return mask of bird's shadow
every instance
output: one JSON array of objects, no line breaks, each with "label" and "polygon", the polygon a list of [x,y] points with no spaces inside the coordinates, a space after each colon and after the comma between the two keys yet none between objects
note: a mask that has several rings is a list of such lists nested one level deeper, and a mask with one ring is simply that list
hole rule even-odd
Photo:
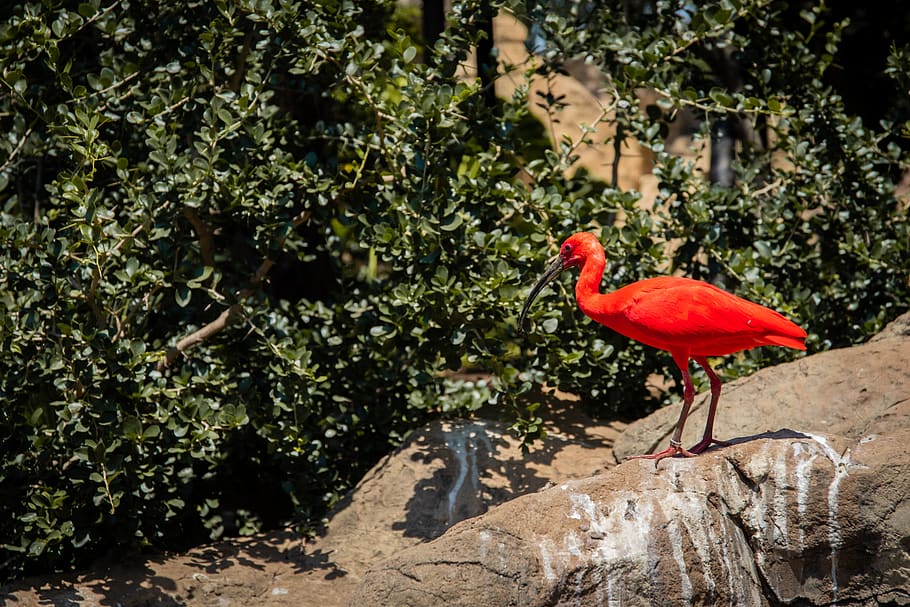
[{"label": "bird's shadow", "polygon": [[[724,442],[731,446],[747,443],[762,439],[781,440],[804,439],[813,439],[813,437],[804,433],[787,428],[783,428],[775,431],[767,431],[762,433],[746,436],[724,439]],[[712,451],[719,447],[713,447],[707,451]]]},{"label": "bird's shadow", "polygon": [[831,447],[827,445],[826,437],[821,437],[811,433],[797,431],[789,428],[782,428],[775,431],[768,431],[751,435],[731,438],[722,440],[726,445],[713,445],[703,453],[716,453],[721,454],[725,450],[737,445],[741,445],[761,440],[806,440],[818,443],[830,451]]},{"label": "bird's shadow", "polygon": [[[825,446],[825,439],[815,435],[798,431],[788,428],[782,428],[775,431],[768,431],[751,435],[723,439],[723,444],[714,444],[698,456],[713,454],[720,455],[731,461],[739,459],[737,451],[730,451],[733,447],[763,440],[779,440],[783,441],[802,440],[811,441]],[[701,457],[682,457],[677,455],[655,461],[655,467],[659,469],[661,461],[699,461]],[[625,457],[621,463],[635,460],[636,458]]]}]

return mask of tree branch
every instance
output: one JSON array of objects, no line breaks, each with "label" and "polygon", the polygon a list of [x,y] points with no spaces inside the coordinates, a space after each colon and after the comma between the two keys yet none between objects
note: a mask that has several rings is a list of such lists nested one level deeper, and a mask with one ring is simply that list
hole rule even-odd
[{"label": "tree branch", "polygon": [[[251,278],[249,287],[239,292],[237,297],[238,302],[223,311],[217,318],[193,333],[179,340],[175,346],[169,349],[159,363],[157,369],[161,371],[173,364],[179,356],[194,346],[200,344],[227,327],[230,322],[242,312],[241,302],[253,295],[265,279],[275,262],[270,258],[266,258]],[[292,229],[296,228],[307,221],[311,215],[310,211],[303,211],[291,221]],[[287,236],[281,236],[278,240],[279,248],[283,246]]]},{"label": "tree branch", "polygon": [[191,223],[199,239],[200,248],[200,252],[203,262],[207,266],[214,266],[214,244],[211,231],[194,210],[190,207],[184,207],[182,212],[185,218]]}]

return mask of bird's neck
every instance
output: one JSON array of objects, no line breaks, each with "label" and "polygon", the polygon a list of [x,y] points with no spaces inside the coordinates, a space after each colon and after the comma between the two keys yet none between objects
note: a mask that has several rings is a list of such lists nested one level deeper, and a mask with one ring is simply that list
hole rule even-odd
[{"label": "bird's neck", "polygon": [[580,270],[580,275],[576,285],[576,300],[581,311],[590,318],[608,327],[621,332],[623,321],[622,298],[617,296],[616,292],[606,293],[600,293],[600,285],[606,264],[604,254],[596,256],[589,256]]},{"label": "bird's neck", "polygon": [[604,307],[611,297],[600,293],[600,285],[606,264],[604,254],[599,255],[589,255],[580,269],[580,274],[575,286],[576,300],[582,311],[591,316],[589,308],[596,305],[600,312],[606,311]]}]

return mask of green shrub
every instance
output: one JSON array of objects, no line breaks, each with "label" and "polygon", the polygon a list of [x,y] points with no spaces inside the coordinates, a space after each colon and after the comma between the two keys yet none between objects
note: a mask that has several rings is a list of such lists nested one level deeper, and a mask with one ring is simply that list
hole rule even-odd
[{"label": "green shrub", "polygon": [[[581,2],[562,13],[537,4],[527,14],[548,42],[545,59],[556,67],[569,57],[581,57],[606,73],[617,100],[616,126],[652,151],[659,188],[651,225],[641,232],[626,228],[619,233],[621,245],[612,250],[616,266],[631,274],[607,282],[615,285],[635,278],[643,260],[635,255],[626,263],[628,242],[649,236],[670,243],[670,270],[715,282],[743,296],[784,312],[808,329],[810,350],[840,347],[862,341],[908,307],[910,252],[907,201],[896,198],[894,183],[907,169],[907,140],[894,137],[907,117],[906,50],[895,46],[889,55],[867,58],[856,78],[868,80],[867,71],[891,77],[892,98],[886,120],[870,125],[846,109],[838,90],[831,84],[838,47],[851,21],[820,4],[804,3],[803,10],[767,2],[720,1],[697,6],[667,2],[619,4],[609,9]],[[670,121],[685,112],[700,119],[692,148],[711,138],[712,126],[722,121],[746,124],[750,131],[767,137],[740,143],[734,163],[735,182],[728,188],[709,183],[694,160],[673,155],[663,148]],[[783,349],[762,349],[731,358],[725,375],[732,377],[793,355]],[[741,82],[735,89],[725,85],[717,58],[729,51]],[[636,98],[640,90],[654,91],[657,102],[640,112]],[[892,23],[885,9],[879,14],[856,13],[859,19]],[[551,353],[543,367],[558,364]],[[906,39],[906,24],[894,37]],[[635,12],[648,5],[656,12]],[[879,29],[868,35],[884,36]]]},{"label": "green shrub", "polygon": [[[542,382],[579,394],[605,414],[641,415],[649,409],[644,380],[653,372],[671,373],[668,357],[595,327],[575,310],[569,290],[548,295],[532,312],[537,329],[526,338],[517,334],[516,316],[539,267],[569,232],[599,229],[611,260],[606,288],[667,270],[727,281],[728,288],[782,310],[808,327],[813,349],[858,342],[908,306],[908,226],[888,175],[907,158],[886,136],[891,127],[861,125],[819,78],[831,61],[805,44],[807,35],[829,35],[833,55],[839,28],[788,23],[759,0],[708,6],[683,29],[668,4],[647,24],[636,23],[617,5],[578,15],[506,5],[543,25],[547,45],[538,69],[560,70],[564,59],[587,54],[611,76],[620,127],[652,149],[661,189],[655,210],[641,210],[636,192],[621,192],[572,167],[577,141],[544,146],[522,91],[494,109],[485,105],[480,83],[458,77],[458,67],[479,35],[477,2],[456,5],[432,70],[417,61],[420,49],[401,31],[393,2],[126,2],[105,4],[95,1],[14,5],[0,25],[0,121],[7,136],[0,140],[0,233],[8,244],[0,259],[0,399],[0,534],[5,538],[4,577],[76,566],[115,546],[177,549],[208,537],[250,532],[291,518],[312,525],[383,454],[424,421],[497,402],[528,440],[541,433],[539,420],[523,395]],[[661,90],[663,115],[688,106],[711,116],[735,114],[773,124],[773,145],[740,154],[733,188],[709,185],[690,162],[663,152],[660,116],[637,112],[636,88]],[[752,66],[746,92],[724,91],[712,85],[697,50],[730,40],[763,50],[771,76]],[[788,355],[776,350],[732,359],[728,376]],[[490,380],[467,381],[456,370],[482,370]],[[894,76],[907,78],[893,58]]]}]

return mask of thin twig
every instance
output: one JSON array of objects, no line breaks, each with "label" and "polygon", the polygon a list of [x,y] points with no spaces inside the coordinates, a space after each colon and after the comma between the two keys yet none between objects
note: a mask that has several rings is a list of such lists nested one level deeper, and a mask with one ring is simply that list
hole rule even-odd
[{"label": "thin twig", "polygon": [[783,183],[781,179],[777,179],[754,191],[748,194],[753,197],[760,196],[772,191],[777,188],[780,187]]},{"label": "thin twig", "polygon": [[174,347],[168,350],[164,357],[158,364],[158,370],[161,371],[169,366],[176,360],[178,356],[194,346],[206,340],[213,335],[219,332],[227,326],[233,317],[239,314],[241,310],[240,304],[234,304],[221,313],[217,318],[200,329],[178,341]]},{"label": "thin twig", "polygon": [[[103,95],[122,86],[139,77],[143,73],[139,70],[135,71],[124,78],[115,82],[103,89],[94,92],[84,97],[72,100],[78,103],[84,103],[86,100]],[[103,106],[107,108],[107,105]]]},{"label": "thin twig", "polygon": [[106,494],[108,498],[111,508],[111,515],[115,512],[116,508],[113,499],[110,488],[110,485],[107,473],[106,467],[102,460],[101,466],[103,481],[105,486]]},{"label": "thin twig", "polygon": [[0,172],[4,172],[21,150],[34,129],[33,125],[25,132],[16,146],[7,159],[0,168]]}]

